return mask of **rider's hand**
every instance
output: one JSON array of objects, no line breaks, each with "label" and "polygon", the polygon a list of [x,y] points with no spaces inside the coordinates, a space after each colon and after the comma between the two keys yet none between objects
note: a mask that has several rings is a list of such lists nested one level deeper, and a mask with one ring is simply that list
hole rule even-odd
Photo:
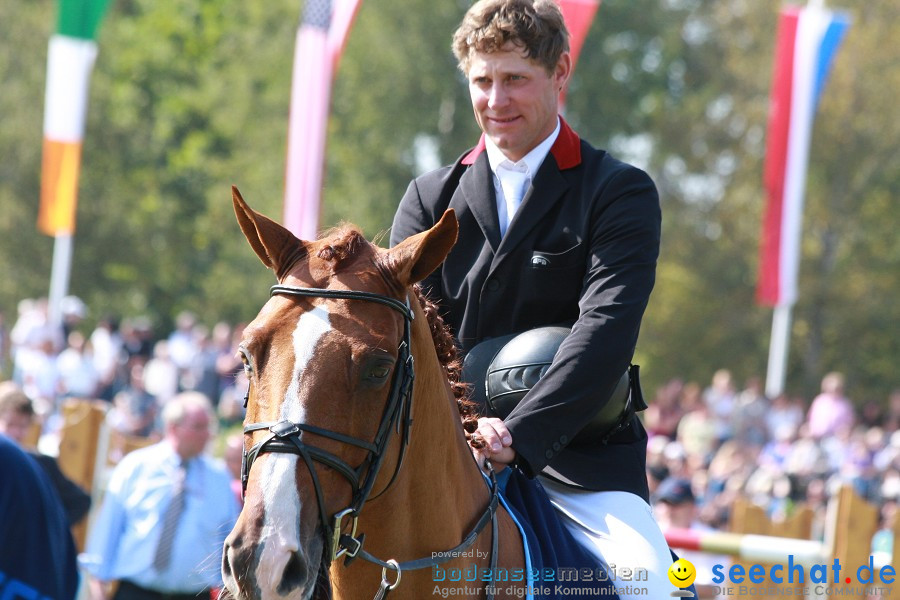
[{"label": "rider's hand", "polygon": [[479,465],[483,466],[485,458],[490,459],[494,465],[496,470],[500,471],[515,460],[516,455],[515,450],[511,447],[512,441],[512,436],[501,419],[492,417],[483,417],[478,419],[478,428],[472,435],[472,440],[482,440],[485,446],[479,449],[473,447],[472,451]]}]

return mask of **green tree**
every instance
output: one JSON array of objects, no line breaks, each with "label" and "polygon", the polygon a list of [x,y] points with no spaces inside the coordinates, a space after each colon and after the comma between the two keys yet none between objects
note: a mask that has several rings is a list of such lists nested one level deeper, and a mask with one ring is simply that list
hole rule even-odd
[{"label": "green tree", "polygon": [[[230,0],[118,0],[101,28],[85,137],[71,289],[92,307],[88,326],[101,314],[148,315],[163,333],[179,310],[192,309],[206,322],[247,320],[255,314],[273,280],[246,246],[231,212],[230,186],[236,183],[252,206],[279,220],[281,213],[291,69],[300,6],[293,0],[253,3]],[[656,287],[638,349],[649,392],[671,376],[705,382],[717,367],[730,367],[739,378],[764,374],[772,311],[754,303],[760,221],[764,203],[761,179],[778,2],[743,0],[604,0],[590,31],[569,91],[565,118],[593,144],[647,169],[658,183],[664,210],[663,246]],[[789,389],[810,396],[826,370],[845,370],[854,399],[881,399],[898,383],[894,365],[900,355],[900,315],[891,298],[900,291],[900,243],[895,235],[900,162],[894,93],[900,90],[897,62],[898,10],[890,0],[844,0],[854,22],[838,55],[816,119],[808,177],[799,301],[796,305],[788,377]],[[368,0],[362,4],[335,81],[329,125],[322,226],[354,221],[371,237],[385,231],[410,179],[429,165],[451,162],[478,139],[466,88],[450,50],[451,33],[470,3],[418,0],[396,3]],[[54,27],[54,5],[44,1],[0,4],[1,22],[17,24],[0,35],[0,67],[6,75],[0,101],[0,234],[0,310],[12,321],[18,299],[46,294],[53,240],[36,232],[47,39]]]}]

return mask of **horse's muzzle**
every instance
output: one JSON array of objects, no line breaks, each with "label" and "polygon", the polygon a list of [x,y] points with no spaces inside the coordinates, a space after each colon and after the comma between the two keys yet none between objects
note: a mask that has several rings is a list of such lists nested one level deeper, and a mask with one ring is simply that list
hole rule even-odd
[{"label": "horse's muzzle", "polygon": [[253,544],[245,543],[243,537],[232,532],[226,540],[223,555],[222,572],[224,585],[234,597],[241,600],[269,600],[289,598],[303,600],[311,597],[316,584],[318,569],[309,563],[305,556],[295,547],[284,545],[276,538]]}]

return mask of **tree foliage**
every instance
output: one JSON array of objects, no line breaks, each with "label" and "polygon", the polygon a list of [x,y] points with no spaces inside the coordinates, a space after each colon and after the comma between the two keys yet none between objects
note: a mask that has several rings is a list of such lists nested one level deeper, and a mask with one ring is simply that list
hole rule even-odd
[{"label": "tree foliage", "polygon": [[[179,309],[194,309],[205,321],[250,319],[273,280],[248,249],[231,214],[230,185],[237,184],[253,207],[280,219],[292,58],[301,5],[293,0],[252,3],[229,0],[117,0],[101,28],[84,145],[71,291],[87,301],[95,318],[102,314],[149,315],[163,331]],[[605,0],[590,31],[569,91],[565,116],[585,138],[650,171],[660,189],[664,211],[664,237],[657,284],[637,351],[650,387],[675,376],[705,382],[715,368],[729,367],[740,377],[765,374],[771,311],[753,304],[762,202],[761,176],[778,2],[749,0]],[[799,302],[795,308],[788,381],[790,390],[810,395],[824,371],[846,371],[856,399],[881,399],[899,384],[894,366],[900,356],[900,308],[890,300],[900,292],[900,243],[896,234],[900,180],[900,134],[894,96],[900,89],[897,46],[900,10],[889,0],[844,0],[853,22],[835,61],[816,120],[808,175]],[[368,0],[362,4],[335,81],[329,127],[322,226],[349,219],[371,236],[384,232],[410,179],[427,166],[451,161],[478,139],[466,88],[449,49],[450,35],[469,2],[413,0],[397,3]],[[53,240],[36,232],[47,39],[54,27],[55,7],[51,1],[0,4],[0,20],[13,24],[0,39],[4,92],[0,97],[0,234],[0,310],[13,320],[18,299],[46,294]]]}]

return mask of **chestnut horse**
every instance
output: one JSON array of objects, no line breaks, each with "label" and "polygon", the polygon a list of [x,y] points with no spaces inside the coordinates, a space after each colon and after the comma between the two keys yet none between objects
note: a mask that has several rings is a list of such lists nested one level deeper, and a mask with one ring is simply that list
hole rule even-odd
[{"label": "chestnut horse", "polygon": [[483,583],[435,581],[435,573],[467,572],[509,572],[526,567],[520,532],[472,456],[444,363],[438,358],[430,325],[412,286],[439,266],[455,242],[458,226],[451,210],[430,230],[414,236],[389,250],[376,247],[349,225],[317,241],[301,241],[281,225],[252,210],[233,187],[233,204],[241,229],[261,261],[275,272],[278,283],[255,319],[244,330],[240,351],[250,383],[245,423],[244,508],[225,544],[222,570],[226,596],[256,600],[328,598],[351,600],[386,595],[417,600],[450,594],[455,598],[521,598],[526,584],[505,582],[494,592]]}]

